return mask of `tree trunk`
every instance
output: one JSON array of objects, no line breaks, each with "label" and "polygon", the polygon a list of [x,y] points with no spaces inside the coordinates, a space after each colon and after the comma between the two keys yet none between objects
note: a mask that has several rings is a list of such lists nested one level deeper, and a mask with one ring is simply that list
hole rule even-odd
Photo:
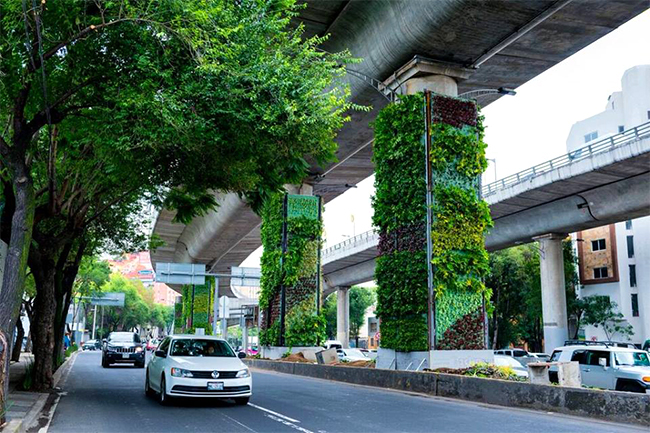
[{"label": "tree trunk", "polygon": [[0,415],[0,423],[4,422],[5,404],[8,389],[9,363],[13,332],[20,310],[22,300],[26,267],[32,235],[35,201],[32,181],[28,170],[24,163],[24,157],[12,155],[8,163],[12,173],[15,202],[15,208],[12,218],[10,235],[0,295],[0,358],[3,362],[0,371]]},{"label": "tree trunk", "polygon": [[22,341],[24,337],[25,332],[20,316],[16,322],[16,332],[15,341],[11,357],[11,361],[17,362],[20,360],[20,356],[22,347]]},{"label": "tree trunk", "polygon": [[[48,258],[43,258],[37,271],[32,265],[37,289],[37,295],[34,302],[34,316],[38,318],[32,326],[34,365],[34,391],[44,391],[50,389],[53,384],[53,371],[55,360],[54,345],[55,331],[53,325],[55,320],[56,308],[54,263]],[[32,262],[32,256],[29,261]]]}]

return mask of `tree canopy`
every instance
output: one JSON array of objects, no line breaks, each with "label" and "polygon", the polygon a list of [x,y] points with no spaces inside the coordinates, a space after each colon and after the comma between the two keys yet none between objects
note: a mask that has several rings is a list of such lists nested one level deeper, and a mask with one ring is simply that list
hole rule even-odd
[{"label": "tree canopy", "polygon": [[[358,340],[360,330],[364,323],[365,314],[368,308],[376,302],[376,293],[374,288],[355,286],[349,289],[350,305],[349,309],[350,338]],[[327,323],[326,330],[328,337],[335,338],[337,331],[337,294],[333,293],[326,298],[324,303],[323,310]]]}]

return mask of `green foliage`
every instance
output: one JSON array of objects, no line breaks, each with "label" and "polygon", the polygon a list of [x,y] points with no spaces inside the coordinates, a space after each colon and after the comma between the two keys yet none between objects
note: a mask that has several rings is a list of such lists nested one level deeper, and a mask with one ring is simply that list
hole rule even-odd
[{"label": "green foliage", "polygon": [[[206,277],[206,285],[184,285],[182,288],[182,307],[176,307],[182,309],[181,324],[176,324],[176,328],[180,328],[182,332],[193,333],[196,328],[203,328],[207,336],[212,334],[212,328],[210,320],[214,305],[214,298],[213,294],[215,282],[215,277]],[[189,323],[191,326],[184,326]]]},{"label": "green foliage", "polygon": [[73,343],[66,349],[64,354],[65,358],[69,358],[74,352],[78,351],[79,348],[77,344],[75,343]]},{"label": "green foliage", "polygon": [[[279,300],[281,285],[285,285],[287,304],[285,323],[285,345],[295,346],[304,345],[315,345],[325,337],[325,318],[316,314],[315,293],[317,289],[318,253],[323,226],[322,220],[312,219],[306,216],[298,216],[287,219],[287,238],[286,253],[282,255],[282,234],[284,194],[278,193],[269,196],[261,211],[262,220],[261,237],[264,248],[261,260],[262,275],[261,280],[260,307],[266,317],[269,313],[273,319],[270,327],[262,331],[261,340],[263,345],[277,345],[280,337],[279,328]],[[263,319],[263,328],[267,326],[266,318]]]},{"label": "green foliage", "polygon": [[463,371],[463,375],[485,378],[490,378],[507,380],[518,381],[527,381],[526,378],[517,376],[512,367],[506,366],[498,366],[483,362],[473,364],[471,367]]},{"label": "green foliage", "polygon": [[109,331],[129,331],[137,327],[141,327],[151,324],[160,325],[160,320],[156,318],[156,308],[153,301],[153,292],[145,288],[139,280],[131,280],[119,274],[110,274],[110,280],[102,286],[102,293],[107,293],[116,292],[125,294],[125,303],[123,307],[106,307],[104,313],[104,319]]},{"label": "green foliage", "polygon": [[[381,346],[404,351],[427,350],[427,270],[424,238],[401,244],[391,239],[418,229],[426,219],[426,201],[423,96],[419,94],[402,97],[399,104],[391,104],[382,110],[374,123],[375,133],[374,161],[376,168],[373,224],[380,230],[380,253],[375,274],[377,282],[378,315],[381,319]],[[454,324],[474,311],[482,311],[483,298],[490,293],[483,282],[489,271],[488,256],[484,248],[484,235],[492,224],[487,204],[480,199],[477,192],[479,176],[486,168],[483,128],[480,116],[475,126],[465,125],[458,127],[443,123],[434,123],[431,127],[432,148],[429,157],[432,164],[433,191],[432,198],[432,259],[436,300],[436,335],[439,340],[444,340],[446,331]],[[453,335],[460,331],[475,332],[474,326],[457,326]],[[447,101],[446,108],[454,107],[455,99],[438,97],[443,102]],[[459,338],[452,345],[462,346],[464,338]]]},{"label": "green foliage", "polygon": [[618,310],[618,306],[616,302],[612,301],[606,296],[590,296],[580,300],[584,306],[582,321],[583,325],[590,325],[602,328],[605,333],[607,340],[612,341],[618,335],[629,340],[634,334],[634,329],[624,318],[623,314]]},{"label": "green foliage", "polygon": [[26,364],[25,369],[25,373],[21,386],[23,390],[28,391],[32,389],[33,384],[34,362],[31,360]]},{"label": "green foliage", "polygon": [[101,292],[101,286],[109,280],[111,272],[108,262],[99,259],[95,256],[84,256],[75,279],[74,290],[77,295],[84,296],[91,296]]}]

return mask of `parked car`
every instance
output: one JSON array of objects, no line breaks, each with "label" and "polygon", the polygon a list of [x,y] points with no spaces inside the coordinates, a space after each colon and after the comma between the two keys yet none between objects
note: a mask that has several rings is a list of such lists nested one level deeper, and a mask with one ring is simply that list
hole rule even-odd
[{"label": "parked car", "polygon": [[341,342],[337,340],[327,340],[323,346],[326,350],[332,348],[341,349],[343,346]]},{"label": "parked car", "polygon": [[342,349],[337,349],[337,353],[339,361],[344,362],[350,362],[362,360],[363,361],[368,361],[371,359],[358,349],[344,349],[340,348]]},{"label": "parked car", "polygon": [[543,353],[529,353],[529,355],[534,357],[538,359],[540,363],[541,362],[547,362],[549,361],[551,356],[549,354]]},{"label": "parked car", "polygon": [[82,350],[84,351],[88,350],[92,351],[101,349],[101,342],[98,340],[92,339],[82,343]]},{"label": "parked car", "polygon": [[526,367],[516,359],[510,356],[502,355],[497,355],[494,356],[495,365],[501,367],[510,367],[518,377],[528,378],[528,372]]},{"label": "parked car", "polygon": [[103,346],[102,351],[102,367],[106,368],[115,363],[133,363],[136,368],[144,368],[145,360],[145,351],[141,341],[140,337],[137,333],[129,332],[111,332]]},{"label": "parked car", "polygon": [[155,352],[147,367],[145,378],[145,391],[148,396],[158,395],[159,402],[164,405],[168,403],[170,397],[231,398],[238,404],[243,405],[247,404],[252,393],[252,379],[250,371],[240,359],[246,356],[243,352],[236,354],[226,341],[210,336],[188,335],[173,335],[165,338]]},{"label": "parked car", "polygon": [[495,355],[501,355],[513,357],[515,359],[525,366],[530,362],[539,362],[540,360],[534,355],[529,353],[525,350],[520,348],[507,348],[509,349],[494,350]]},{"label": "parked car", "polygon": [[[650,359],[647,351],[612,345],[602,342],[591,342],[587,344],[578,344],[556,348],[551,357],[551,361],[566,362],[575,361],[579,362],[583,385],[599,388],[650,394]],[[552,366],[549,370],[549,376],[552,382],[557,382],[557,367]]]},{"label": "parked car", "polygon": [[375,359],[377,356],[377,352],[376,350],[372,350],[366,349],[360,348],[362,349],[359,349],[362,353],[370,359]]}]

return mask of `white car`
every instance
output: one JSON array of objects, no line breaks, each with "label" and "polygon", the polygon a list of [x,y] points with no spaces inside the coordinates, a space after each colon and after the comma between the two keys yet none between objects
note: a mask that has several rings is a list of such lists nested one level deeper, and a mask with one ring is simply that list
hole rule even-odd
[{"label": "white car", "polygon": [[368,361],[371,359],[358,349],[337,349],[337,353],[339,361],[345,362],[362,361]]},{"label": "white car", "polygon": [[243,352],[237,355],[226,341],[212,336],[188,335],[173,335],[165,338],[155,351],[146,369],[145,392],[150,396],[157,394],[160,404],[167,404],[170,397],[231,398],[238,404],[246,405],[252,393],[252,379],[250,371],[240,359],[246,356]]},{"label": "white car", "polygon": [[512,368],[515,374],[519,377],[528,378],[528,373],[527,368],[522,365],[518,360],[510,356],[502,355],[496,354],[498,355],[494,355],[494,362],[496,366],[503,367],[508,367]]}]

